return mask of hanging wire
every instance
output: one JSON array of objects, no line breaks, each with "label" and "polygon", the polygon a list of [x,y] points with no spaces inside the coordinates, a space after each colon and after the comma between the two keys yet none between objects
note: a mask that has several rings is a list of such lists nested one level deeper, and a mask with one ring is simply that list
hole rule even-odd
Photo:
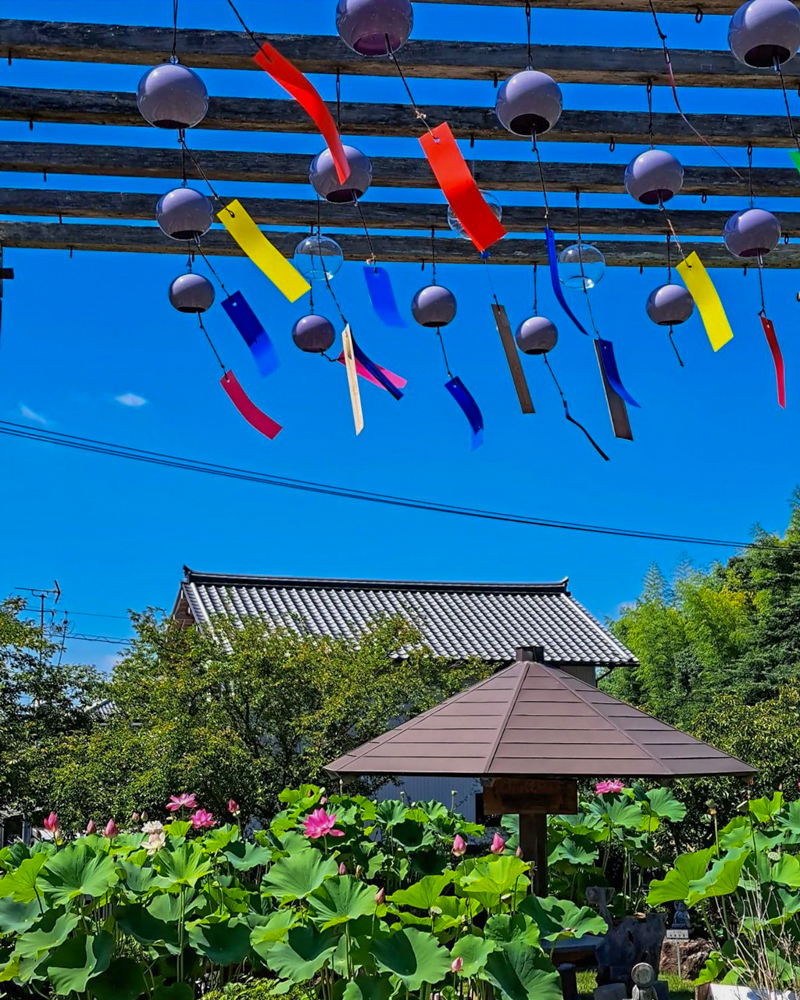
[{"label": "hanging wire", "polygon": [[571,416],[565,396],[552,368],[548,359],[547,354],[543,354],[542,357],[547,368],[551,375],[560,397],[563,405],[566,419],[581,430],[601,457],[605,460],[610,461],[609,457],[600,447],[593,438],[586,428]]},{"label": "hanging wire", "polygon": [[665,207],[663,200],[659,193],[659,207],[665,219],[669,232],[674,240],[680,254],[684,261],[687,259],[682,247],[676,231],[669,215]]},{"label": "hanging wire", "polygon": [[674,339],[674,329],[672,324],[670,324],[669,331],[669,339],[681,367],[685,367],[684,362],[683,362]]},{"label": "hanging wire", "polygon": [[337,129],[341,134],[341,75],[339,67],[337,65],[335,86],[336,90],[336,111]]},{"label": "hanging wire", "polygon": [[533,316],[538,316],[538,274],[537,276],[538,263],[534,261],[533,266]]},{"label": "hanging wire", "polygon": [[[188,156],[198,173],[209,189],[216,202],[225,208],[225,203],[218,194],[205,171],[186,143],[185,138],[185,134],[183,130],[179,130],[178,136],[178,140],[184,153]],[[235,214],[231,212],[231,215]]]},{"label": "hanging wire", "polygon": [[443,337],[440,328],[436,327],[436,332],[441,348],[445,366],[448,377],[452,380],[454,376],[450,368]]},{"label": "hanging wire", "polygon": [[356,197],[356,206],[363,226],[367,241],[370,255],[366,263],[374,268],[377,266],[377,258],[372,241],[363,212],[360,202]]},{"label": "hanging wire", "polygon": [[582,287],[586,298],[588,311],[591,323],[595,336],[599,338],[599,333],[594,319],[588,285],[586,279],[583,261],[583,246],[581,225],[580,204],[580,189],[576,189],[576,220],[578,243],[578,253],[582,282]]},{"label": "hanging wire", "polygon": [[740,172],[720,153],[718,149],[705,138],[692,124],[684,113],[679,100],[672,64],[671,54],[667,44],[667,36],[661,29],[653,0],[648,0],[649,7],[653,17],[655,27],[662,44],[665,63],[675,105],[682,119],[694,134],[710,149],[714,152],[716,156],[732,170],[740,180],[744,180]]},{"label": "hanging wire", "polygon": [[786,112],[791,134],[798,149],[800,152],[800,138],[794,126],[794,121],[791,113],[786,85],[780,62],[776,57],[775,62],[775,68],[779,75],[783,94]]},{"label": "hanging wire", "polygon": [[754,195],[753,172],[753,147],[752,143],[748,143],[747,149],[748,165],[748,180],[749,190],[750,208],[754,208]]},{"label": "hanging wire", "polygon": [[432,284],[437,285],[437,273],[436,269],[437,265],[436,256],[435,231],[435,226],[431,225],[431,240],[432,262]]},{"label": "hanging wire", "polygon": [[256,47],[257,51],[260,51],[261,47],[255,35],[246,24],[243,19],[232,0],[227,0],[229,6],[244,30],[249,36]]},{"label": "hanging wire", "polygon": [[762,269],[763,259],[761,254],[759,253],[757,257],[759,283],[761,307],[759,315],[766,318],[766,312],[764,288]]},{"label": "hanging wire", "polygon": [[198,312],[197,316],[200,328],[202,331],[212,351],[224,374],[227,374],[227,370],[221,359],[219,354],[203,322],[202,316]]},{"label": "hanging wire", "polygon": [[667,266],[668,268],[668,284],[672,284],[672,275],[671,252],[671,233],[667,231],[666,238]]},{"label": "hanging wire", "polygon": [[540,156],[536,139],[536,132],[532,131],[532,150],[536,157],[538,168],[540,182],[543,198],[545,214],[544,217],[546,223],[549,217],[549,208],[545,181],[542,162]]},{"label": "hanging wire", "polygon": [[650,147],[652,150],[655,145],[653,111],[653,83],[652,79],[648,79],[646,90],[647,94],[648,114],[648,132]]},{"label": "hanging wire", "polygon": [[211,263],[208,257],[204,252],[200,243],[199,239],[196,238],[193,249],[197,251],[203,259],[213,276],[216,280],[226,297],[230,297],[230,293],[228,291],[219,275]]},{"label": "hanging wire", "polygon": [[[408,83],[391,45],[389,34],[384,34],[387,51],[402,81],[404,86],[416,118],[422,122],[427,130],[433,135],[433,131],[427,121],[427,115],[420,110],[414,99]],[[439,140],[434,136],[435,142]]]},{"label": "hanging wire", "polygon": [[175,63],[178,61],[177,52],[178,28],[177,28],[179,0],[173,0],[173,24],[172,41],[170,62]]},{"label": "hanging wire", "polygon": [[531,20],[531,5],[530,0],[526,0],[525,15],[526,13],[527,43],[527,69],[531,70],[533,65],[532,54],[531,31],[532,31]]},{"label": "hanging wire", "polygon": [[481,256],[481,260],[486,266],[486,274],[492,296],[496,305],[500,306],[499,300],[496,292],[489,268],[489,254],[485,252]]}]

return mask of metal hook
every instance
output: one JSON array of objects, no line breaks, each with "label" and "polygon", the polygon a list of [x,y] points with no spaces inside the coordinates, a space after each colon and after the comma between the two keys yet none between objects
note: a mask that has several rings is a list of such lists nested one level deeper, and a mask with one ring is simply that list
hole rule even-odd
[{"label": "metal hook", "polygon": [[704,191],[701,196],[701,200],[702,204],[706,204],[708,200],[708,194]]},{"label": "metal hook", "polygon": [[610,140],[609,145],[609,151],[612,152],[615,150],[616,146],[615,138],[613,136]]},{"label": "metal hook", "polygon": [[701,7],[698,5],[696,9],[695,18],[696,23],[699,24],[701,23],[704,17],[704,13]]}]

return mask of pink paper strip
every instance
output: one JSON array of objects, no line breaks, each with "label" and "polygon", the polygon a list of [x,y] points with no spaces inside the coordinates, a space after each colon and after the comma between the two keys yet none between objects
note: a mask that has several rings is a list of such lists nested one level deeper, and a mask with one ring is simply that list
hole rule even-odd
[{"label": "pink paper strip", "polygon": [[220,383],[228,396],[243,418],[258,431],[270,440],[274,440],[282,429],[282,426],[272,419],[255,405],[243,389],[232,371],[228,370],[220,381]]},{"label": "pink paper strip", "polygon": [[[381,366],[377,366],[384,375],[396,388],[401,389],[407,385],[406,379],[386,369]],[[357,373],[366,380],[382,389],[386,391],[385,387],[367,371],[360,362],[356,362]],[[337,360],[343,365],[346,364],[343,352]]]}]

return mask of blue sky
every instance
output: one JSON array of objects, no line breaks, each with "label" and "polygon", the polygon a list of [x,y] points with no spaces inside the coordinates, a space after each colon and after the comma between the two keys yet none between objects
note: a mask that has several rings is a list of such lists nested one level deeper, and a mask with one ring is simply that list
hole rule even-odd
[{"label": "blue sky", "polygon": [[[788,411],[777,408],[772,364],[758,319],[757,276],[734,270],[712,272],[736,333],[734,341],[714,356],[697,315],[676,334],[687,367],[680,369],[663,331],[648,322],[643,303],[666,274],[655,270],[609,269],[592,297],[600,332],[615,342],[622,378],[643,409],[632,412],[635,443],[613,440],[591,346],[561,314],[544,275],[540,275],[540,311],[558,323],[561,339],[551,358],[573,409],[613,458],[604,464],[564,415],[542,361],[524,358],[537,415],[521,416],[492,319],[485,267],[440,267],[439,280],[457,293],[460,315],[446,333],[450,361],[484,410],[487,443],[471,453],[466,422],[443,387],[446,378],[434,336],[410,322],[409,301],[430,276],[416,265],[388,265],[408,330],[383,328],[369,307],[359,261],[346,262],[335,287],[360,343],[375,360],[410,379],[407,395],[399,404],[369,385],[361,388],[367,429],[355,439],[343,370],[295,350],[289,332],[305,306],[289,304],[246,259],[218,258],[215,264],[229,289],[240,288],[266,325],[281,355],[281,371],[262,383],[242,342],[218,304],[206,318],[221,354],[254,399],[286,428],[269,444],[242,422],[218,385],[218,370],[193,321],[171,310],[165,291],[184,263],[176,256],[6,250],[17,277],[6,286],[0,354],[0,413],[7,420],[281,475],[532,515],[694,535],[747,539],[756,520],[771,530],[783,529],[798,471],[798,282],[793,272],[766,268],[767,303],[787,361]],[[548,580],[569,576],[574,594],[602,617],[637,595],[644,572],[655,559],[667,570],[688,556],[701,566],[727,552],[456,518],[316,496],[131,463],[3,437],[0,595],[59,580],[75,633],[126,637],[126,609],[172,606],[184,566],[218,572],[405,579]],[[643,15],[544,10],[533,14],[534,39],[561,44],[658,45],[652,21]],[[415,37],[523,41],[522,11],[417,4]],[[0,86],[134,90],[143,68],[16,61],[0,64]],[[7,17],[169,24],[171,2],[16,1],[3,6]],[[335,0],[240,1],[239,8],[255,31],[333,33]],[[0,123],[0,139],[169,146],[173,135],[151,129]],[[683,89],[685,110],[781,115],[780,92]],[[317,137],[196,130],[189,136],[192,148],[318,152]],[[726,19],[667,15],[661,19],[672,47],[726,47]],[[564,86],[565,107],[646,110],[644,88]],[[411,81],[417,104],[493,104],[492,83]],[[529,314],[532,297],[530,268],[495,267],[491,278],[515,325]],[[283,94],[263,72],[203,72],[210,93],[278,97]],[[164,192],[169,181],[49,176],[49,188]],[[237,28],[225,0],[183,0],[180,25]],[[343,77],[343,100],[402,102],[400,81]],[[621,166],[644,148],[644,144],[607,149],[546,143],[544,157],[578,161],[601,156]],[[408,140],[357,140],[366,153],[383,156],[420,154],[410,113]],[[526,159],[525,143],[477,143],[475,158]],[[71,656],[108,665],[115,646],[73,640]],[[434,191],[409,194],[383,189],[378,178],[367,199],[444,200]],[[755,166],[787,166],[786,151],[756,149]],[[264,185],[218,184],[223,195],[269,195]],[[716,162],[708,149],[674,150],[688,165]],[[531,194],[500,195],[505,204],[540,204],[531,168]],[[9,173],[0,178],[5,186],[42,186],[41,177]],[[765,208],[797,210],[795,199],[757,200]],[[655,110],[672,111],[669,92],[655,90]],[[627,205],[627,199],[595,195],[586,204]],[[714,207],[734,211],[747,206],[737,199],[718,199]],[[311,189],[286,186],[275,194],[307,197]],[[334,97],[331,79],[314,80],[327,99]],[[744,149],[725,152],[738,165],[746,163]],[[318,309],[336,318],[324,292]],[[700,200],[684,196],[678,207],[692,208]],[[553,195],[552,204],[570,204],[571,196]]]}]

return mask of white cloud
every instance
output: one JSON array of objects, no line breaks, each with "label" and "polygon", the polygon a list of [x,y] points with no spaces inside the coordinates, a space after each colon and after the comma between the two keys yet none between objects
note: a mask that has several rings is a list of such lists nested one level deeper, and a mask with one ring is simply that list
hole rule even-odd
[{"label": "white cloud", "polygon": [[26,419],[40,424],[46,427],[50,422],[45,417],[37,413],[24,404],[20,402],[20,414]]},{"label": "white cloud", "polygon": [[139,395],[132,393],[125,393],[125,394],[115,397],[115,401],[122,405],[127,407],[138,408],[147,404],[148,400]]}]

